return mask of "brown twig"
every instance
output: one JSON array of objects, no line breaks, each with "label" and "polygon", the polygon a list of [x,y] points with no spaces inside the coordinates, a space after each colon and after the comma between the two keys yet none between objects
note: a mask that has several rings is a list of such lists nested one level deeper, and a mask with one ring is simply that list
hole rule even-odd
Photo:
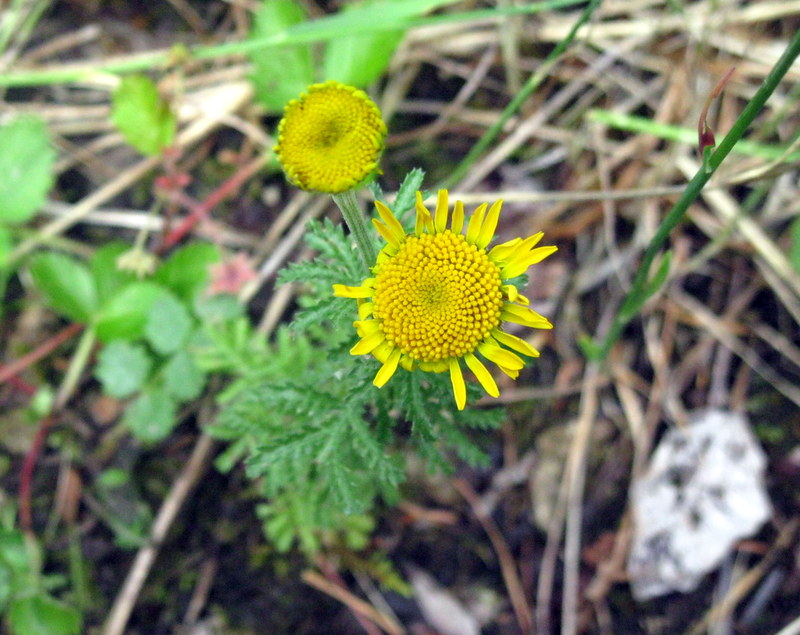
[{"label": "brown twig", "polygon": [[198,439],[187,464],[173,484],[158,513],[153,525],[148,543],[139,550],[129,571],[124,584],[117,596],[102,630],[102,635],[122,635],[140,591],[153,565],[167,533],[185,500],[207,467],[207,460],[213,448],[214,441],[204,432]]},{"label": "brown twig", "polygon": [[346,605],[353,613],[366,632],[372,635],[379,635],[376,625],[391,635],[404,635],[406,631],[393,620],[376,609],[370,604],[354,595],[341,584],[335,582],[312,570],[304,570],[301,575],[304,582]]},{"label": "brown twig", "polygon": [[578,630],[579,577],[581,528],[583,515],[583,500],[588,452],[592,429],[599,405],[598,390],[599,365],[592,363],[587,366],[584,389],[581,396],[580,411],[568,457],[565,475],[568,482],[567,509],[564,544],[564,572],[562,610],[562,634],[567,635],[574,635]]},{"label": "brown twig", "polygon": [[453,486],[464,498],[470,506],[473,513],[480,523],[490,540],[497,555],[503,577],[515,615],[519,627],[522,633],[531,634],[535,633],[531,611],[522,586],[513,556],[501,532],[490,516],[482,511],[479,497],[469,484],[462,479],[457,478],[452,480]]},{"label": "brown twig", "polygon": [[191,599],[185,612],[183,620],[184,624],[190,626],[194,625],[197,621],[203,608],[206,604],[214,582],[218,567],[218,560],[215,556],[204,562],[200,568],[199,576],[194,588]]},{"label": "brown twig", "polygon": [[[14,375],[7,379],[8,383],[16,390],[28,396],[33,396],[37,391],[36,387],[30,384],[18,376]],[[0,364],[0,374],[4,371],[6,367]]]},{"label": "brown twig", "polygon": [[710,624],[714,623],[720,616],[729,614],[736,606],[756,585],[773,565],[781,554],[791,547],[795,541],[797,533],[800,528],[800,517],[795,517],[784,525],[770,550],[762,560],[741,577],[737,583],[730,589],[725,597],[708,611],[704,617],[695,624],[693,628],[686,632],[690,635],[700,635],[708,630]]},{"label": "brown twig", "polygon": [[[22,529],[27,533],[31,533],[33,529],[31,506],[31,497],[33,473],[39,455],[43,447],[49,431],[56,417],[56,413],[51,413],[40,420],[38,429],[24,459],[20,474],[20,479],[18,492],[19,504],[19,516]],[[34,394],[36,389],[16,377],[16,375],[51,352],[61,344],[81,331],[85,325],[75,323],[70,325],[29,353],[4,367],[0,368],[0,383],[16,379],[17,386],[22,381],[24,391],[30,394]],[[53,409],[60,409],[57,402]]]},{"label": "brown twig", "polygon": [[[24,460],[20,475],[19,492],[19,506],[20,522],[24,531],[28,533],[32,532],[31,496],[33,473],[38,457],[44,445],[49,430],[59,411],[63,406],[69,392],[63,392],[68,381],[63,384],[52,406],[52,412],[40,420],[38,429]],[[14,376],[27,366],[51,351],[61,343],[82,329],[84,325],[72,324],[36,350],[17,361],[5,370],[7,379]],[[71,376],[68,371],[67,377]]]}]

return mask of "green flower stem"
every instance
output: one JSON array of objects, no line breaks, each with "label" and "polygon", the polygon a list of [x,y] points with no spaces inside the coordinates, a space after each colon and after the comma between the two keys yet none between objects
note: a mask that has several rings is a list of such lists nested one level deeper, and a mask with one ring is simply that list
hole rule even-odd
[{"label": "green flower stem", "polygon": [[449,189],[463,178],[477,159],[481,156],[502,130],[507,122],[516,112],[547,76],[550,70],[574,39],[581,26],[587,22],[602,0],[591,0],[564,40],[560,41],[547,57],[543,65],[531,76],[523,87],[505,108],[497,120],[475,144],[467,155],[442,183],[437,189],[443,188]]},{"label": "green flower stem", "polygon": [[368,273],[375,262],[376,254],[374,243],[371,238],[372,234],[371,227],[358,203],[354,190],[350,189],[344,192],[332,195],[334,201],[340,209],[344,219],[356,241],[362,261]]},{"label": "green flower stem", "polygon": [[743,136],[768,99],[773,93],[800,53],[800,31],[797,31],[786,49],[728,133],[714,151],[709,154],[678,200],[662,222],[643,255],[641,264],[634,279],[632,286],[602,343],[598,344],[588,342],[584,349],[588,356],[593,359],[605,359],[627,324],[638,312],[637,308],[657,289],[649,287],[649,272],[652,264],[661,247],[673,229],[677,226],[710,178],[735,145]]},{"label": "green flower stem", "polygon": [[87,327],[83,333],[60,386],[54,402],[53,410],[58,411],[65,405],[73,393],[90,359],[91,354],[96,338],[96,333],[94,327]]},{"label": "green flower stem", "polygon": [[89,606],[88,602],[89,594],[85,564],[81,546],[81,533],[73,520],[68,526],[68,543],[69,565],[72,589],[77,607],[81,611],[85,611]]}]

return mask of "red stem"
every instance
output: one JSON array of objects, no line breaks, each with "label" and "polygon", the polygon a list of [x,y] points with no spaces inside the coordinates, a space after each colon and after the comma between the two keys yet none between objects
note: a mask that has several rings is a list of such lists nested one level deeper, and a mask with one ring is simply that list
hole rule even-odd
[{"label": "red stem", "polygon": [[[8,378],[8,382],[16,390],[28,396],[33,396],[37,391],[36,387],[30,384],[21,378],[13,375],[12,377]],[[5,368],[3,365],[0,365],[0,373],[4,372]]]},{"label": "red stem", "polygon": [[[27,533],[32,532],[31,495],[31,486],[33,474],[37,459],[45,442],[49,429],[55,419],[55,415],[51,414],[40,420],[39,426],[30,448],[26,454],[21,470],[18,494],[19,502],[19,514],[21,527]],[[73,323],[68,326],[32,351],[8,365],[0,368],[0,383],[7,381],[12,382],[20,389],[31,395],[37,390],[16,376],[25,369],[50,353],[60,345],[77,334],[85,327],[81,324]]]},{"label": "red stem", "polygon": [[224,182],[203,201],[198,203],[183,193],[174,193],[180,203],[190,210],[190,214],[177,227],[170,231],[164,239],[159,251],[163,252],[177,243],[199,222],[207,217],[210,211],[225,199],[236,194],[241,185],[264,167],[266,159],[260,156],[239,170]]},{"label": "red stem", "polygon": [[7,365],[0,367],[0,383],[11,380],[25,369],[50,353],[60,345],[80,332],[85,326],[74,322],[30,352]]},{"label": "red stem", "polygon": [[19,488],[19,514],[21,527],[27,533],[32,533],[31,494],[31,482],[36,461],[46,439],[49,429],[55,420],[55,415],[51,414],[41,420],[32,444],[25,457],[21,470]]}]

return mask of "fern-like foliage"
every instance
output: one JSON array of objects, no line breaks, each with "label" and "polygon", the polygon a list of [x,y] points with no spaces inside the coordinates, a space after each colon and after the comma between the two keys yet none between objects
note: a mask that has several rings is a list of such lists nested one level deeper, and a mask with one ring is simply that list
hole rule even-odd
[{"label": "fern-like foliage", "polygon": [[[391,420],[393,413],[401,412],[403,419],[411,424],[410,442],[418,453],[427,460],[431,469],[448,473],[453,472],[453,464],[450,458],[453,452],[471,465],[487,465],[488,457],[470,438],[465,430],[471,428],[484,430],[498,428],[505,413],[500,408],[459,410],[454,408],[449,375],[417,372],[398,372],[381,392],[376,401],[382,419]],[[469,399],[476,399],[482,392],[477,385],[467,384]]]},{"label": "fern-like foliage", "polygon": [[[288,486],[305,483],[321,493],[329,503],[350,514],[366,510],[377,494],[394,499],[403,474],[400,461],[375,438],[364,418],[370,401],[369,378],[361,363],[350,369],[344,363],[337,368],[336,356],[317,358],[298,377],[263,382],[250,388],[221,413],[216,427],[228,434],[246,429],[253,438],[246,470],[251,478],[264,478],[264,493],[272,497]],[[339,356],[339,362],[351,364],[352,360]]]},{"label": "fern-like foliage", "polygon": [[391,205],[387,201],[381,188],[377,180],[372,181],[369,185],[372,194],[376,201],[380,201],[390,207],[395,215],[406,228],[413,224],[414,216],[413,212],[415,204],[416,192],[421,191],[425,173],[421,168],[413,168],[406,176],[400,186],[394,201]]},{"label": "fern-like foliage", "polygon": [[253,376],[221,412],[211,432],[214,436],[234,442],[227,454],[223,454],[224,466],[244,453],[248,477],[258,479],[262,494],[272,502],[264,509],[265,527],[271,536],[295,536],[306,550],[312,551],[318,547],[318,532],[339,528],[346,516],[370,511],[377,496],[389,502],[395,501],[404,475],[402,456],[384,443],[364,415],[370,411],[374,388],[370,385],[372,370],[361,360],[354,360],[344,348],[325,350],[326,345],[338,339],[334,336],[324,342],[305,335],[294,338],[313,344],[314,355],[291,372],[273,376]]},{"label": "fern-like foliage", "polygon": [[326,218],[321,222],[312,220],[307,227],[306,243],[319,254],[314,260],[290,264],[287,268],[281,271],[278,278],[279,283],[295,282],[301,284],[306,292],[302,297],[302,309],[294,318],[292,326],[295,331],[304,331],[312,325],[326,324],[347,324],[353,322],[352,304],[333,297],[332,286],[336,284],[359,285],[365,275],[353,243],[341,225],[336,225]]}]

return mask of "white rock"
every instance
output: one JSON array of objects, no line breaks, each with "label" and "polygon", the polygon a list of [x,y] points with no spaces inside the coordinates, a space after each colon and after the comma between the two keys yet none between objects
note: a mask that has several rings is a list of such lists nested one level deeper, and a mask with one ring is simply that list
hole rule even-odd
[{"label": "white rock", "polygon": [[628,561],[628,571],[634,598],[644,600],[674,591],[687,592],[693,590],[705,575],[716,568],[737,541],[751,535],[769,518],[771,511],[763,480],[766,460],[763,451],[753,436],[743,414],[709,409],[696,414],[688,427],[672,429],[666,434],[653,454],[647,473],[633,486],[632,505],[634,517],[634,534]]}]

